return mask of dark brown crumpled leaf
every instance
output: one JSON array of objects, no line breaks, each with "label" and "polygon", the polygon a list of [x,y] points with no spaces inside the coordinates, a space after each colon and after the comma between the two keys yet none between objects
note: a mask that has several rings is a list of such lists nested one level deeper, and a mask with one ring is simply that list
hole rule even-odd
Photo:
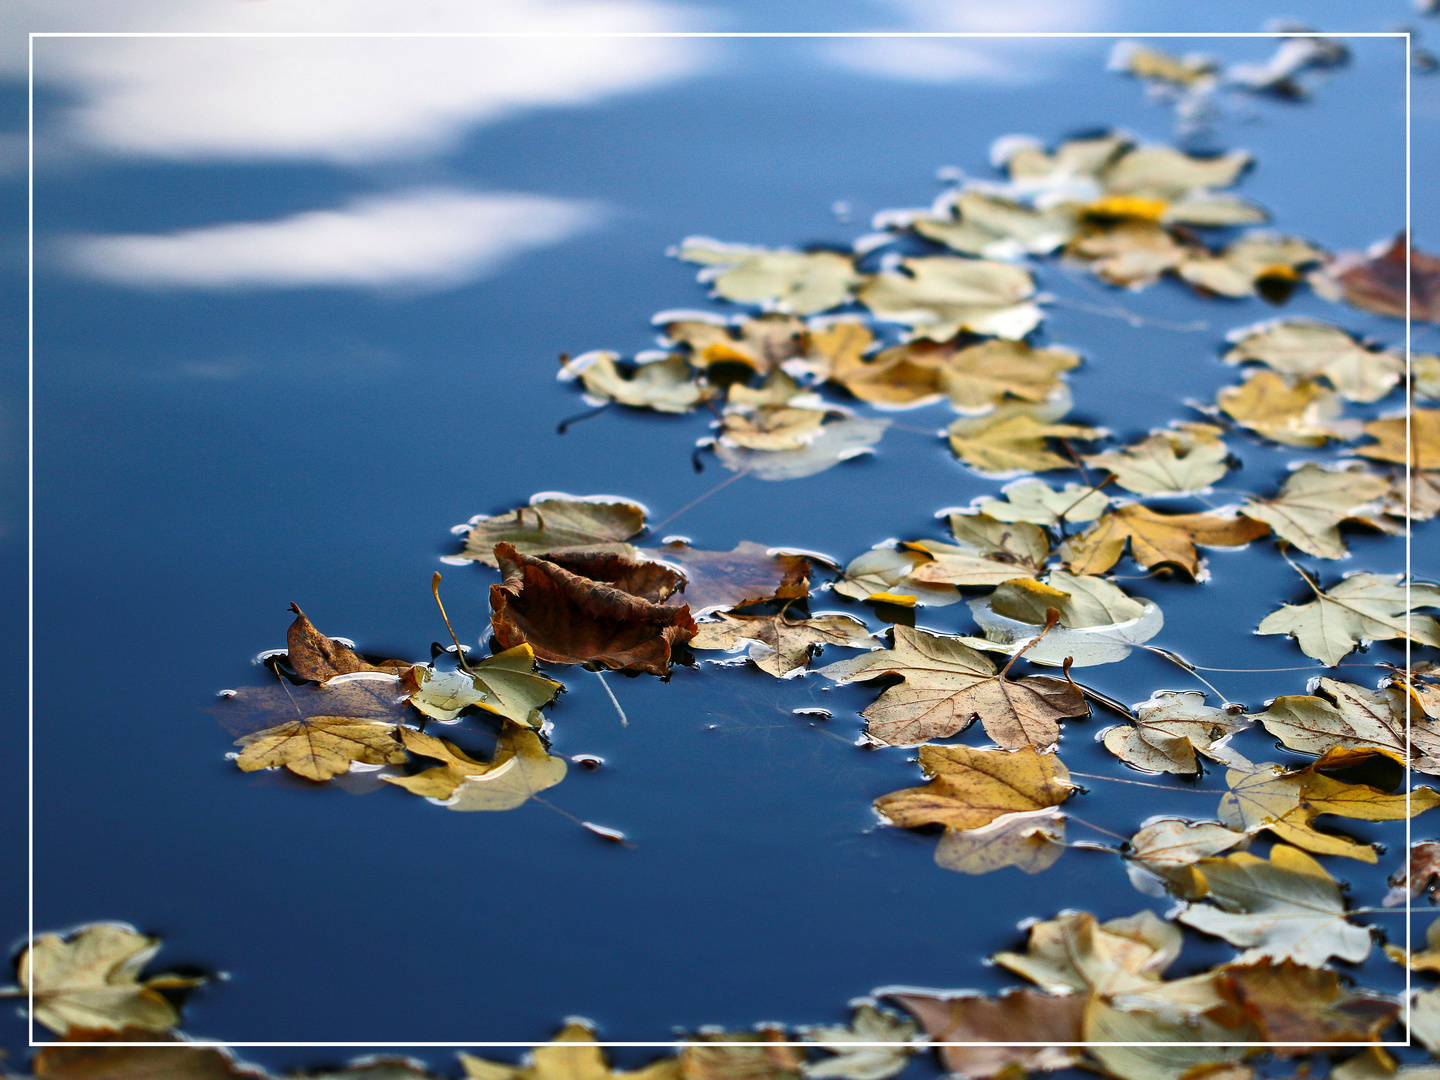
[{"label": "dark brown crumpled leaf", "polygon": [[[252,1080],[258,1080],[267,1075],[259,1069],[238,1063],[223,1049],[207,1046],[188,1046],[176,1035],[132,1028],[118,1031],[74,1029],[65,1041],[82,1042],[114,1042],[115,1046],[67,1046],[62,1042],[43,1047],[33,1059],[32,1068],[35,1080]],[[132,1046],[124,1044],[137,1042],[175,1042],[176,1046]]]},{"label": "dark brown crumpled leaf", "polygon": [[376,666],[365,661],[347,646],[320,633],[300,608],[292,602],[289,607],[297,616],[287,632],[287,659],[289,666],[302,678],[322,683],[336,675],[360,672],[387,672],[397,675],[413,666],[407,661],[387,660]]},{"label": "dark brown crumpled leaf", "polygon": [[766,546],[743,540],[730,552],[697,550],[682,542],[667,544],[657,549],[640,551],[642,556],[660,559],[679,568],[684,578],[667,602],[671,605],[687,604],[695,616],[775,599],[792,599],[809,595],[809,561],[798,555],[774,554]]},{"label": "dark brown crumpled leaf", "polygon": [[[1322,295],[1331,300],[1343,300],[1363,310],[1381,315],[1402,318],[1406,316],[1406,260],[1407,234],[1402,230],[1387,246],[1382,242],[1365,253],[1351,252],[1341,254],[1311,275],[1312,286]],[[1409,309],[1412,319],[1440,323],[1440,257],[1410,248],[1409,256],[1411,288]]]},{"label": "dark brown crumpled leaf", "polygon": [[[494,553],[505,579],[502,584],[491,586],[492,626],[501,646],[508,649],[528,641],[539,659],[564,664],[599,664],[614,670],[639,670],[662,676],[668,672],[672,645],[690,640],[698,631],[688,606],[668,607],[662,603],[680,582],[679,574],[657,564],[635,564],[611,555],[566,557],[566,564],[519,553],[511,544],[499,543]],[[608,582],[575,571],[579,568],[612,575]],[[638,595],[627,586],[644,590]]]},{"label": "dark brown crumpled leaf", "polygon": [[[1080,1042],[1086,996],[1080,993],[1054,997],[1029,989],[1007,991],[992,999],[973,993],[920,993],[907,990],[891,992],[877,991],[911,1012],[933,1043],[975,1042],[989,1045],[937,1046],[940,1063],[947,1072],[983,1080],[1015,1067],[1028,1071],[1051,1071],[1071,1067],[1078,1058],[1079,1049],[1063,1044]],[[1041,1045],[1003,1045],[1005,1038]]]},{"label": "dark brown crumpled leaf", "polygon": [[1277,963],[1267,959],[1251,965],[1226,967],[1220,981],[1221,992],[1258,1025],[1264,1041],[1319,1044],[1312,1047],[1277,1048],[1277,1053],[1295,1055],[1329,1048],[1324,1044],[1378,1041],[1383,1030],[1396,1019],[1401,1007],[1397,1000],[1368,991],[1354,992],[1343,986],[1336,971],[1302,966],[1288,959]]}]

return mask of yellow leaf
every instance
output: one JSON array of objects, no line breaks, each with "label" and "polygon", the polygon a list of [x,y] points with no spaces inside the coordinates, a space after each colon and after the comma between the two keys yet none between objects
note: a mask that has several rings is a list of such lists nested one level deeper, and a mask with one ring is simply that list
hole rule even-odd
[{"label": "yellow leaf", "polygon": [[1074,790],[1068,771],[1055,755],[1042,755],[1032,751],[977,750],[962,746],[923,746],[919,752],[920,766],[932,779],[925,787],[906,789],[886,795],[875,801],[875,809],[894,825],[910,828],[939,823],[954,829],[977,829],[1007,814],[1039,810],[1061,804]]}]

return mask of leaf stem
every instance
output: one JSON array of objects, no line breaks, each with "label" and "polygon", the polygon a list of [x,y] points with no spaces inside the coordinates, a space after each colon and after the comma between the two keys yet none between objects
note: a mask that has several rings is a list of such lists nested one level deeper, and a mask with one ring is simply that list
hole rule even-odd
[{"label": "leaf stem", "polygon": [[1066,813],[1065,816],[1076,823],[1092,830],[1120,841],[1123,843],[1129,843],[1130,838],[1119,834],[1070,813]]},{"label": "leaf stem", "polygon": [[443,619],[455,645],[456,649],[458,666],[473,678],[477,675],[469,665],[466,658],[464,649],[461,645],[454,631],[439,595],[439,586],[442,579],[441,573],[437,571],[432,575],[432,592]]},{"label": "leaf stem", "polygon": [[1101,780],[1168,791],[1172,791],[1213,795],[1218,793],[1206,789],[1194,788],[1174,787],[1115,777],[1069,770],[1070,775],[1091,779]]},{"label": "leaf stem", "polygon": [[1060,612],[1054,608],[1047,608],[1045,625],[1040,634],[1025,644],[1022,648],[1012,655],[1005,666],[996,677],[1001,678],[1005,677],[1015,662],[1027,651],[1040,642],[1047,633],[1058,623]]},{"label": "leaf stem", "polygon": [[591,669],[593,674],[597,677],[616,710],[623,726],[628,726],[628,719],[621,705],[606,681],[601,671],[597,669]]},{"label": "leaf stem", "polygon": [[652,533],[660,529],[730,484],[749,474],[749,470],[745,469],[735,473],[650,528]]}]

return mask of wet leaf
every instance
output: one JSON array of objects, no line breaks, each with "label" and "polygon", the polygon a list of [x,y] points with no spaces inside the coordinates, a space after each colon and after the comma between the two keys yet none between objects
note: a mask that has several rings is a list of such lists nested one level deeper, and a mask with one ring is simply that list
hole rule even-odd
[{"label": "wet leaf", "polygon": [[1113,48],[1109,64],[1110,69],[1122,71],[1149,82],[1160,82],[1183,88],[1200,84],[1213,85],[1220,66],[1213,58],[1196,55],[1176,57],[1161,50],[1143,46],[1131,41],[1121,41]]},{"label": "wet leaf", "polygon": [[324,684],[295,686],[282,681],[263,687],[244,687],[226,694],[222,701],[207,709],[231,735],[246,736],[269,731],[283,725],[313,719],[350,719],[394,727],[413,716],[407,702],[407,692],[398,676],[380,672],[363,672],[333,678]]},{"label": "wet leaf", "polygon": [[1407,739],[1403,691],[1396,687],[1379,693],[1357,685],[1320,677],[1309,695],[1281,696],[1271,701],[1265,710],[1253,716],[1289,749],[1319,756],[1336,747],[1379,747],[1387,749],[1419,771],[1440,775],[1440,725],[1415,716]]},{"label": "wet leaf", "polygon": [[1059,625],[1069,629],[1109,626],[1135,619],[1144,612],[1145,606],[1109,581],[1096,577],[1079,577],[1055,570],[1049,576],[1049,584],[1026,579],[1010,580],[998,587],[989,599],[989,609],[997,614],[1034,625],[1043,628],[1051,608],[1059,612]]},{"label": "wet leaf", "polygon": [[1416,608],[1440,606],[1440,587],[1423,583],[1410,583],[1408,594],[1401,575],[1358,573],[1347,575],[1339,584],[1324,593],[1312,585],[1317,599],[1298,605],[1286,604],[1260,622],[1258,634],[1291,634],[1304,653],[1333,667],[1357,646],[1372,641],[1399,638],[1440,647],[1440,624],[1432,617],[1407,614]]},{"label": "wet leaf", "polygon": [[1007,814],[1044,809],[1062,803],[1074,790],[1065,767],[1055,755],[1042,755],[1032,751],[975,750],[964,746],[930,746],[920,747],[919,764],[930,780],[924,787],[905,789],[876,799],[875,808],[891,824],[908,829],[936,823],[954,829],[977,829]]},{"label": "wet leaf", "polygon": [[644,557],[655,558],[679,569],[685,578],[678,590],[668,599],[671,604],[685,603],[697,615],[778,599],[791,599],[808,596],[810,564],[804,557],[775,552],[766,546],[749,541],[742,541],[728,553],[695,549],[682,542],[675,542],[639,552]]},{"label": "wet leaf", "polygon": [[1199,692],[1156,691],[1148,701],[1135,705],[1136,719],[1134,724],[1111,727],[1103,733],[1105,747],[1128,764],[1150,772],[1195,775],[1200,771],[1197,753],[1213,760],[1236,764],[1236,755],[1223,743],[1234,733],[1249,726],[1249,719],[1204,704],[1205,694]]},{"label": "wet leaf", "polygon": [[1424,841],[1411,845],[1406,866],[1389,878],[1388,882],[1392,887],[1384,902],[1386,907],[1400,904],[1429,890],[1440,877],[1440,842]]},{"label": "wet leaf", "polygon": [[990,586],[1021,576],[1041,573],[1049,552],[1049,540],[1042,529],[1030,523],[1004,523],[980,513],[954,512],[947,516],[956,544],[925,540],[904,544],[904,549],[924,553],[930,559],[916,564],[909,574],[909,582],[963,586]]},{"label": "wet leaf", "polygon": [[710,388],[699,384],[694,370],[683,356],[676,355],[637,364],[627,371],[618,366],[618,354],[606,351],[592,351],[570,360],[562,366],[559,376],[562,381],[580,380],[587,395],[605,401],[614,401],[626,406],[676,414],[688,412],[711,396]]},{"label": "wet leaf", "polygon": [[601,1047],[567,1044],[592,1042],[596,1040],[595,1030],[585,1022],[570,1020],[550,1043],[535,1048],[520,1066],[494,1062],[461,1052],[458,1056],[467,1078],[482,1080],[623,1080],[679,1080],[679,1065],[675,1058],[664,1058],[635,1071],[612,1070]]},{"label": "wet leaf", "polygon": [[1313,858],[1296,848],[1276,843],[1267,861],[1245,852],[1200,861],[1196,866],[1208,890],[1207,898],[1215,905],[1191,903],[1178,916],[1179,920],[1203,932],[1213,934],[1247,950],[1241,957],[1241,963],[1254,963],[1265,958],[1291,961],[1317,968],[1331,957],[1358,963],[1370,954],[1371,940],[1368,931],[1345,921],[1345,907],[1338,885]]},{"label": "wet leaf", "polygon": [[[976,1045],[937,1045],[941,1066],[951,1074],[983,1080],[1017,1068],[1030,1071],[1053,1071],[1067,1068],[1078,1059],[1079,1050],[1067,1044],[1081,1041],[1081,1017],[1086,999],[1078,996],[1052,997],[1030,990],[1007,991],[992,999],[972,992],[924,993],[907,989],[887,992],[885,996],[901,1005],[917,1019],[933,1043],[971,1043]],[[1004,1045],[1007,1038],[1031,1045]]]},{"label": "wet leaf", "polygon": [[[916,1024],[866,1002],[856,1006],[849,1026],[819,1026],[800,1029],[804,1040],[826,1043],[834,1055],[802,1065],[806,1077],[845,1080],[886,1080],[904,1070],[913,1051],[912,1043],[917,1033]],[[856,1045],[851,1044],[888,1043],[892,1046]]]},{"label": "wet leaf", "polygon": [[1178,275],[1190,284],[1212,293],[1234,298],[1254,296],[1266,280],[1289,285],[1302,280],[1301,269],[1319,263],[1327,256],[1324,251],[1300,239],[1269,233],[1259,233],[1246,236],[1229,245],[1217,255],[1195,253],[1186,258],[1178,268]]},{"label": "wet leaf", "polygon": [[[1096,1060],[1105,1073],[1120,1080],[1184,1080],[1188,1077],[1209,1076],[1221,1080],[1248,1080],[1253,1071],[1239,1066],[1248,1051],[1238,1046],[1207,1046],[1203,1044],[1243,1041],[1247,1032],[1225,1027],[1207,1017],[1194,1018],[1145,1010],[1128,1011],[1112,1007],[1099,998],[1092,998],[1086,1005],[1083,1031],[1088,1055]],[[1164,1045],[1104,1045],[1110,1043],[1160,1043]]]},{"label": "wet leaf", "polygon": [[809,321],[809,351],[803,361],[796,361],[787,366],[800,369],[821,381],[828,379],[834,372],[848,370],[861,363],[864,355],[869,352],[874,343],[874,335],[868,326],[852,319],[832,317],[821,317]]},{"label": "wet leaf", "polygon": [[1358,518],[1365,520],[1379,511],[1378,501],[1389,489],[1388,481],[1360,467],[1328,468],[1308,462],[1288,477],[1276,498],[1265,500],[1251,499],[1239,509],[1244,516],[1266,523],[1276,535],[1308,553],[1323,558],[1344,558],[1347,552],[1338,527],[1341,522]]},{"label": "wet leaf", "polygon": [[1083,456],[1085,465],[1111,473],[1120,486],[1141,495],[1184,494],[1204,492],[1228,471],[1228,449],[1220,437],[1223,429],[1205,423],[1180,423],[1169,429],[1157,430],[1135,444],[1113,451]]},{"label": "wet leaf", "polygon": [[872,649],[880,646],[863,623],[849,616],[837,614],[822,614],[802,619],[787,618],[783,613],[769,616],[754,616],[722,614],[717,622],[698,622],[698,633],[689,643],[693,650],[732,650],[746,647],[746,656],[762,670],[777,677],[786,678],[805,670],[811,657],[825,646]]},{"label": "wet leaf", "polygon": [[536,673],[534,652],[527,643],[473,663],[474,676],[459,670],[439,671],[419,664],[405,673],[401,683],[410,694],[410,703],[423,714],[443,722],[454,721],[465,708],[473,706],[533,728],[539,728],[544,720],[538,710],[553,699],[563,685]]},{"label": "wet leaf", "polygon": [[528,642],[540,659],[560,664],[592,663],[616,670],[638,670],[664,676],[668,671],[672,644],[688,641],[697,631],[687,607],[670,607],[570,571],[554,562],[519,553],[511,544],[497,544],[495,553],[505,578],[502,584],[491,586],[492,625],[498,642],[507,650]]},{"label": "wet leaf", "polygon": [[1060,622],[1024,654],[1027,660],[1037,664],[1058,665],[1068,661],[1079,667],[1115,662],[1127,656],[1134,645],[1150,639],[1164,626],[1163,614],[1155,603],[1136,599],[1105,579],[1092,576],[1075,576],[1056,569],[1048,574],[1048,584],[1021,580],[1006,582],[989,596],[969,601],[973,618],[997,649],[1013,654],[1037,638],[1051,608],[1060,613]]},{"label": "wet leaf", "polygon": [[1062,416],[1065,410],[1016,403],[1008,406],[1002,406],[988,416],[957,419],[946,429],[950,445],[956,455],[969,465],[984,473],[1000,476],[1074,467],[1074,461],[1050,450],[1048,441],[1054,439],[1094,440],[1103,436],[1103,430],[1080,425],[1054,423],[1050,417]]},{"label": "wet leaf", "polygon": [[1093,521],[1102,514],[1110,502],[1109,496],[1093,487],[1068,483],[1063,490],[1057,490],[1040,480],[1021,480],[1001,489],[1005,499],[984,498],[976,504],[980,511],[993,519],[1008,523],[1025,522],[1046,526]]},{"label": "wet leaf", "polygon": [[938,844],[934,858],[937,865],[945,869],[972,875],[979,875],[1012,866],[1032,875],[1050,868],[1065,851],[1065,816],[1052,807],[1035,811],[1006,814],[979,828],[962,830],[947,827]]},{"label": "wet leaf", "polygon": [[727,402],[738,410],[771,408],[789,405],[804,392],[793,378],[784,371],[777,369],[771,371],[757,388],[738,382],[730,384],[726,392]]},{"label": "wet leaf", "polygon": [[243,748],[236,759],[237,766],[245,772],[282,767],[309,780],[322,782],[349,771],[352,763],[379,765],[404,763],[406,757],[393,724],[343,716],[311,715],[241,737],[235,744]]},{"label": "wet leaf", "polygon": [[780,406],[741,410],[728,410],[723,417],[719,437],[723,445],[758,451],[781,451],[802,449],[817,437],[828,415],[826,409]]},{"label": "wet leaf", "polygon": [[1377,443],[1360,447],[1355,452],[1364,457],[1408,465],[1411,469],[1424,470],[1440,469],[1440,409],[1415,408],[1409,415],[1409,440],[1407,448],[1406,417],[1395,417],[1373,421],[1364,425],[1364,433],[1376,439]]},{"label": "wet leaf", "polygon": [[[1402,231],[1393,241],[1380,243],[1364,254],[1354,252],[1341,254],[1312,276],[1316,291],[1333,299],[1341,299],[1365,311],[1397,318],[1406,317],[1406,234]],[[1412,319],[1440,323],[1440,258],[1411,248],[1409,255],[1410,289],[1409,311]]]},{"label": "wet leaf", "polygon": [[1306,379],[1325,378],[1346,401],[1376,402],[1397,385],[1404,374],[1404,357],[1400,354],[1368,348],[1340,327],[1313,320],[1291,319],[1273,321],[1233,331],[1226,338],[1234,344],[1224,357],[1227,364],[1259,362],[1286,376]]},{"label": "wet leaf", "polygon": [[958,349],[952,344],[919,339],[881,351],[873,360],[837,369],[830,376],[862,400],[889,406],[915,406],[947,398],[959,412],[974,415],[986,414],[1007,399],[1044,403],[1062,390],[1061,374],[1078,366],[1081,359],[1071,351],[1059,349],[1036,349],[1021,341],[994,340]]},{"label": "wet leaf", "polygon": [[1067,253],[1089,262],[1091,271],[1111,284],[1138,289],[1154,284],[1168,271],[1175,270],[1191,256],[1194,248],[1178,240],[1171,232],[1155,221],[1125,218],[1108,224],[1090,223],[1067,248]]},{"label": "wet leaf", "polygon": [[503,542],[526,554],[542,554],[574,548],[627,552],[633,550],[624,542],[643,530],[646,510],[638,504],[605,496],[575,497],[558,493],[541,493],[532,497],[528,505],[493,517],[478,516],[470,520],[464,551],[457,557],[477,561],[493,567],[498,566],[494,554],[495,545]]},{"label": "wet leaf", "polygon": [[1109,134],[1101,136],[1066,140],[1052,153],[1047,153],[1038,141],[1028,136],[1008,136],[996,141],[991,150],[992,162],[998,167],[1003,167],[1014,185],[1030,193],[1063,192],[1075,186],[1077,181],[1091,181],[1121,154],[1133,147],[1132,141],[1124,136]]},{"label": "wet leaf", "polygon": [[351,674],[358,672],[386,672],[397,675],[411,666],[403,661],[386,661],[380,665],[372,665],[362,659],[347,646],[318,632],[303,611],[292,603],[289,608],[297,615],[287,632],[287,664],[302,678],[322,683],[336,675]]},{"label": "wet leaf", "polygon": [[1440,989],[1433,989],[1416,994],[1408,1020],[1409,1035],[1429,1050],[1433,1058],[1440,1050]]},{"label": "wet leaf", "polygon": [[903,259],[900,270],[869,276],[856,296],[879,319],[910,325],[915,335],[945,342],[962,332],[1020,340],[1040,323],[1043,314],[1035,304],[1026,301],[1036,290],[1029,271],[1011,264],[986,260],[940,256]]},{"label": "wet leaf", "polygon": [[423,1063],[414,1059],[388,1055],[365,1055],[337,1069],[329,1069],[313,1072],[287,1074],[287,1080],[446,1080],[425,1068]]},{"label": "wet leaf", "polygon": [[1274,371],[1260,370],[1248,376],[1242,384],[1224,388],[1217,393],[1216,404],[1219,409],[1240,425],[1268,439],[1291,446],[1320,447],[1332,439],[1346,440],[1360,437],[1359,422],[1339,420],[1342,407],[1337,393],[1312,380],[1289,381]]},{"label": "wet leaf", "polygon": [[42,934],[20,956],[16,966],[20,991],[34,994],[34,1020],[62,1036],[78,1028],[117,1031],[128,1028],[142,1029],[147,1033],[167,1030],[179,1022],[179,1015],[158,989],[194,987],[204,980],[164,975],[141,980],[141,972],[160,949],[160,940],[137,933],[131,926],[117,923],[96,923],[81,928],[66,938],[56,934]]},{"label": "wet leaf", "polygon": [[844,461],[870,453],[891,423],[885,419],[841,417],[829,418],[796,448],[776,450],[751,449],[735,443],[722,434],[713,447],[724,467],[768,481],[798,479],[824,471]]},{"label": "wet leaf", "polygon": [[[1396,1019],[1401,1007],[1395,999],[1367,991],[1355,992],[1343,987],[1338,973],[1285,960],[1277,963],[1266,960],[1256,964],[1226,967],[1222,980],[1227,994],[1258,1027],[1262,1040],[1275,1042],[1312,1043],[1328,1051],[1334,1043],[1379,1041],[1382,1031]],[[1289,1048],[1287,1054],[1304,1053],[1303,1049]]]},{"label": "wet leaf", "polygon": [[1416,395],[1434,401],[1440,401],[1440,355],[1426,354],[1411,353],[1411,384]]},{"label": "wet leaf", "polygon": [[462,787],[465,795],[451,808],[469,810],[506,810],[522,805],[532,795],[557,784],[565,777],[567,767],[564,759],[548,755],[536,734],[526,729],[507,726],[498,742],[493,760],[489,763],[472,759],[452,743],[421,732],[405,729],[401,733],[402,742],[410,753],[440,761],[441,765],[410,776],[391,776],[383,779],[418,795],[440,801],[450,800]]},{"label": "wet leaf", "polygon": [[705,237],[690,237],[683,241],[677,253],[685,261],[702,264],[713,269],[701,273],[700,280],[712,284],[716,295],[738,303],[758,304],[777,311],[805,315],[823,311],[846,302],[852,288],[862,280],[855,270],[852,257],[836,252],[822,250],[806,252],[781,249],[775,250],[721,242]]},{"label": "wet leaf", "polygon": [[1415,521],[1430,520],[1440,513],[1440,471],[1410,470],[1409,480],[1402,474],[1395,478],[1385,504],[1385,513]]},{"label": "wet leaf", "polygon": [[1049,254],[1064,243],[1073,231],[1077,216],[1074,208],[1066,205],[1042,208],[1034,208],[992,192],[970,189],[957,191],[942,197],[930,212],[913,215],[905,224],[916,233],[963,254],[994,259],[1015,259],[1027,254]]},{"label": "wet leaf", "polygon": [[1184,940],[1179,929],[1146,910],[1132,916],[1099,923],[1091,913],[1069,912],[1030,927],[1026,953],[1000,952],[991,958],[993,962],[1027,979],[1051,994],[1077,993],[1110,997],[1153,990],[1161,981],[1165,969],[1178,957]]},{"label": "wet leaf", "polygon": [[1247,841],[1247,833],[1234,831],[1214,822],[1195,822],[1177,818],[1162,818],[1141,828],[1130,840],[1130,858],[1158,870],[1189,866],[1201,859],[1219,854]]},{"label": "wet leaf", "polygon": [[1120,194],[1168,200],[1176,199],[1200,189],[1224,188],[1233,185],[1252,160],[1250,153],[1238,151],[1215,157],[1195,157],[1167,146],[1143,146],[1131,149],[1112,161],[1101,173],[1105,191],[1110,194]]},{"label": "wet leaf", "polygon": [[1268,526],[1252,519],[1237,516],[1229,509],[1190,514],[1168,514],[1154,511],[1138,503],[1112,508],[1086,532],[1069,538],[1061,545],[1060,554],[1068,570],[1076,574],[1099,574],[1111,569],[1119,559],[1128,539],[1132,557],[1147,569],[1167,563],[1182,568],[1193,578],[1203,581],[1202,564],[1196,545],[1211,547],[1238,547],[1268,533]]},{"label": "wet leaf", "polygon": [[1408,953],[1400,945],[1388,945],[1384,947],[1387,956],[1396,963],[1414,970],[1435,971],[1440,972],[1440,917],[1431,921],[1425,936],[1426,949]]},{"label": "wet leaf", "polygon": [[[77,1042],[114,1042],[109,1046],[70,1046],[60,1043],[45,1046],[33,1057],[32,1068],[35,1080],[264,1080],[268,1075],[256,1067],[237,1063],[226,1049],[209,1046],[186,1046],[179,1035],[135,1027],[118,1031],[73,1029],[68,1038]],[[124,1044],[139,1042],[176,1043],[172,1046],[137,1046]]]},{"label": "wet leaf", "polygon": [[791,315],[767,314],[733,323],[722,319],[668,319],[657,315],[670,342],[687,347],[690,364],[696,368],[709,369],[716,365],[742,365],[762,374],[773,375],[782,364],[807,355],[806,325]]},{"label": "wet leaf", "polygon": [[[904,680],[901,685],[887,688],[865,712],[869,737],[889,745],[914,745],[957,734],[978,718],[988,735],[1007,750],[1051,746],[1058,740],[1060,719],[1089,715],[1089,706],[1073,682],[1041,676],[1006,678],[987,656],[953,639],[898,625],[894,629],[894,647],[824,667],[819,673],[840,683],[898,674]],[[1012,810],[1033,809],[1037,806],[1012,806]]]},{"label": "wet leaf", "polygon": [[886,546],[866,552],[849,563],[841,580],[834,585],[834,592],[862,600],[875,600],[911,606],[915,605],[944,606],[958,602],[962,597],[954,586],[930,584],[915,581],[911,576],[916,569],[934,560],[925,549]]},{"label": "wet leaf", "polygon": [[682,1046],[679,1056],[682,1080],[782,1080],[801,1075],[805,1062],[805,1051],[801,1048],[784,1044],[786,1035],[782,1028],[768,1027],[754,1032],[702,1032]]}]

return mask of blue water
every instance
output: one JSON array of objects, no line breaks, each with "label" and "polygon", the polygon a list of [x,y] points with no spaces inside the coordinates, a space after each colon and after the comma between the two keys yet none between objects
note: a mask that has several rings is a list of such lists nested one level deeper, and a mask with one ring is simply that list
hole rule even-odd
[{"label": "blue water", "polygon": [[[671,680],[609,678],[631,721],[623,728],[593,674],[570,668],[554,714],[554,752],[603,756],[598,772],[577,769],[548,796],[568,813],[625,831],[635,849],[611,846],[537,803],[505,814],[450,814],[393,788],[356,796],[235,770],[227,737],[203,711],[218,689],[262,682],[253,654],[282,645],[290,600],[370,653],[423,659],[443,633],[427,588],[457,521],[514,507],[539,490],[627,495],[664,519],[729,476],[714,463],[697,475],[689,454],[706,421],[612,410],[556,436],[555,424],[584,406],[552,377],[558,352],[649,347],[653,311],[714,305],[665,247],[694,232],[767,245],[849,241],[876,209],[929,202],[941,164],[983,175],[989,141],[1015,131],[1053,140],[1075,129],[1115,125],[1154,141],[1171,137],[1172,116],[1103,66],[1108,41],[1058,53],[1051,80],[1025,87],[913,86],[823,67],[792,41],[733,44],[713,72],[663,89],[483,127],[422,178],[599,200],[619,209],[611,228],[519,259],[490,280],[420,297],[328,290],[202,294],[129,290],[80,281],[43,259],[36,276],[35,513],[35,903],[38,928],[123,919],[166,938],[160,962],[229,973],[190,998],[185,1031],[233,1041],[545,1040],[566,1014],[590,1016],[610,1040],[667,1040],[677,1027],[840,1021],[848,999],[882,983],[994,989],[1014,981],[979,961],[1020,941],[1016,921],[1079,906],[1106,918],[1167,905],[1134,892],[1115,856],[1074,850],[1041,877],[952,875],[932,865],[933,837],[875,827],[870,800],[918,779],[911,752],[850,746],[875,688],[777,681],[749,668],[678,669]],[[1355,62],[1303,106],[1258,101],[1214,136],[1259,156],[1240,190],[1270,208],[1279,227],[1339,251],[1392,234],[1405,220],[1403,74],[1393,41],[1355,42]],[[887,537],[943,536],[933,514],[998,486],[964,470],[935,435],[951,414],[941,407],[904,414],[873,457],[787,484],[741,479],[661,529],[722,551],[742,540],[825,551],[843,562]],[[1049,265],[1040,286],[1064,300],[1121,305],[1155,320],[1208,320],[1197,334],[1145,328],[1056,304],[1046,311],[1045,339],[1079,349],[1087,361],[1072,377],[1077,422],[1101,422],[1126,439],[1177,418],[1236,377],[1217,357],[1224,331],[1275,314],[1264,301],[1201,301],[1172,282],[1122,295]],[[355,173],[311,165],[189,166],[112,162],[36,176],[36,235],[153,231],[325,206],[366,187]],[[1160,644],[1213,667],[1286,667],[1306,662],[1291,641],[1249,631],[1302,585],[1265,541],[1244,552],[1209,552],[1212,582],[1129,581],[1166,611]],[[1213,799],[1095,784],[1072,805],[1087,821],[1126,834],[1152,813],[1213,814]],[[1127,703],[1193,683],[1175,666],[1142,653],[1084,673],[1085,682]],[[1404,845],[1402,830],[1347,822],[1347,832],[1391,845],[1378,869],[1336,864],[1357,905],[1376,903]],[[486,570],[442,567],[451,619],[472,640],[486,624]],[[1233,437],[1244,468],[1223,483],[1264,493],[1304,454]],[[1214,676],[1228,698],[1252,705],[1303,689],[1309,672]],[[1070,724],[1060,752],[1073,770],[1121,774],[1092,736],[1113,718]],[[1403,569],[1401,542],[1355,531],[1351,559],[1319,571]],[[1286,306],[1397,343],[1402,327],[1300,294]],[[964,604],[919,612],[920,626],[971,629]],[[1175,970],[1212,965],[1230,951],[1196,939]],[[1434,208],[1416,201],[1416,240],[1432,250],[1440,239]],[[274,1067],[323,1061],[312,1049],[250,1051]],[[1377,954],[1357,977],[1394,990],[1401,972]],[[14,935],[23,933],[23,882],[2,880]],[[1440,576],[1423,528],[1415,543],[1415,575]],[[880,621],[866,607],[823,594],[812,605]],[[1263,43],[1174,43],[1255,58]],[[1417,181],[1434,157],[1417,121]],[[791,712],[815,705],[835,719],[813,726]],[[837,198],[855,207],[848,225],[830,213]],[[23,1024],[6,1022],[5,1040],[23,1047]],[[22,542],[12,498],[10,546]],[[1268,760],[1263,737],[1244,747]]]}]

